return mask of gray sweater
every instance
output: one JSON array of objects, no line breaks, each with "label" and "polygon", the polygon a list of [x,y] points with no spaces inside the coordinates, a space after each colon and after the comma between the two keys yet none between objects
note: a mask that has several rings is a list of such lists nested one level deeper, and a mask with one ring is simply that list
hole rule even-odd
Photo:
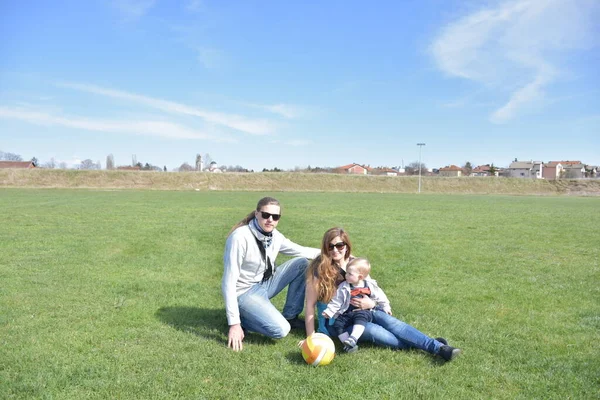
[{"label": "gray sweater", "polygon": [[[226,314],[229,325],[240,324],[240,319],[237,297],[244,293],[254,285],[260,282],[266,269],[266,265],[254,236],[247,224],[236,229],[227,239],[224,254],[224,272],[222,280],[222,291],[225,302]],[[266,249],[266,253],[274,265],[276,257],[279,253],[290,256],[298,256],[312,259],[320,255],[320,249],[304,247],[297,244],[284,237],[276,228],[273,232],[271,245]]]},{"label": "gray sweater", "polygon": [[[324,312],[329,318],[335,318],[348,310],[350,304],[352,288],[348,282],[344,281],[339,285],[335,295],[328,304]],[[365,278],[364,281],[371,290],[371,294],[369,297],[375,301],[377,307],[381,307],[386,313],[391,313],[391,308],[390,303],[387,297],[383,291],[378,285],[376,281],[369,278]]]}]

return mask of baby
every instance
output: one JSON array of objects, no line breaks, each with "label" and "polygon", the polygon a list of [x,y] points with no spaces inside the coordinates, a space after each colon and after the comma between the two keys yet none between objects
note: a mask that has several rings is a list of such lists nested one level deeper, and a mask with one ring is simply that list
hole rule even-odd
[{"label": "baby", "polygon": [[[344,350],[348,352],[353,352],[358,349],[357,342],[360,337],[364,332],[366,323],[372,321],[372,315],[371,310],[360,310],[350,304],[351,298],[367,296],[374,300],[384,311],[390,315],[392,314],[389,301],[382,289],[380,289],[376,282],[369,277],[371,267],[369,261],[364,258],[354,258],[348,264],[346,268],[345,281],[340,284],[335,295],[328,304],[322,315],[326,318],[336,318],[333,327],[340,340],[344,345]],[[346,330],[352,325],[351,333],[349,336]]]}]

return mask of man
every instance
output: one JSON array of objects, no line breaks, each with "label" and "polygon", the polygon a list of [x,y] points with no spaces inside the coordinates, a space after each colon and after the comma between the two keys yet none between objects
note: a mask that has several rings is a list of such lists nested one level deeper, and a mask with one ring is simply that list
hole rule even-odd
[{"label": "man", "polygon": [[[281,206],[277,199],[266,197],[259,200],[256,209],[233,227],[227,239],[224,254],[224,273],[222,281],[222,292],[224,297],[229,328],[228,337],[228,347],[241,352],[245,331],[257,332],[272,338],[281,338],[286,336],[291,329],[304,329],[305,325],[298,317],[304,307],[305,285],[305,272],[308,265],[308,258],[313,258],[320,254],[320,249],[304,247],[292,242],[286,238],[276,229],[281,215]],[[281,314],[269,300],[289,285],[286,301]],[[275,259],[279,253],[295,257],[276,268]]]}]

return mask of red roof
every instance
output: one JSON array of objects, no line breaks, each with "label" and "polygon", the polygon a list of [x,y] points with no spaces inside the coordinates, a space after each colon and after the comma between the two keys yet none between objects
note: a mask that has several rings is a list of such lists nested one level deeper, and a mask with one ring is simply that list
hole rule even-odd
[{"label": "red roof", "polygon": [[338,169],[347,170],[357,166],[364,169],[368,171],[371,171],[372,169],[371,167],[362,165],[356,163],[352,163],[350,164],[338,167]]},{"label": "red roof", "polygon": [[490,166],[488,165],[480,165],[473,169],[472,168],[472,172],[489,172],[490,170]]},{"label": "red roof", "polygon": [[32,161],[0,161],[0,168],[22,168],[20,169],[34,168],[35,166]]},{"label": "red roof", "polygon": [[578,165],[583,163],[580,161],[551,161],[547,164],[550,165],[555,166],[560,163],[560,164],[564,166],[571,165]]},{"label": "red roof", "polygon": [[462,168],[459,167],[455,165],[451,165],[440,169],[440,171],[462,171]]}]

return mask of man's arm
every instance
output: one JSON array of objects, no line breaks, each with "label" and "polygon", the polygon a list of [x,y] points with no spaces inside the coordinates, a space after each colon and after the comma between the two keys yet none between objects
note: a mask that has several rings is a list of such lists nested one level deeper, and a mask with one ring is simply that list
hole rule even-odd
[{"label": "man's arm", "polygon": [[244,247],[244,240],[233,232],[227,239],[224,254],[224,272],[222,280],[222,293],[224,298],[228,325],[230,326],[228,336],[228,347],[231,347],[234,351],[238,351],[242,350],[242,342],[244,338],[244,334],[241,326],[236,289],[236,285],[239,278],[245,252]]},{"label": "man's arm", "polygon": [[283,255],[304,257],[309,259],[313,259],[320,255],[320,249],[302,246],[284,237],[280,234],[283,240],[279,249],[279,252]]}]

